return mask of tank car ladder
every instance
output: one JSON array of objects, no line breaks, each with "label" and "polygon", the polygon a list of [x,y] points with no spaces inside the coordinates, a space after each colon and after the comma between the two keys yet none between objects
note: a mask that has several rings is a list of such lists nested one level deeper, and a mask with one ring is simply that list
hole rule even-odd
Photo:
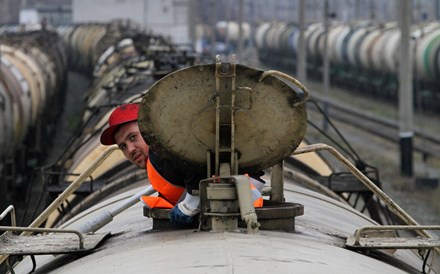
[{"label": "tank car ladder", "polygon": [[[235,147],[235,134],[236,80],[236,59],[234,54],[231,58],[231,63],[222,63],[219,56],[217,54],[215,68],[215,102],[216,106],[215,117],[215,142],[214,155],[215,161],[213,179],[201,180],[200,185],[201,208],[200,212],[201,226],[203,229],[203,223],[209,223],[208,227],[213,231],[233,230],[238,227],[237,213],[227,213],[223,212],[224,203],[228,203],[228,207],[233,211],[239,211],[243,221],[245,221],[248,233],[258,233],[260,225],[252,200],[251,190],[249,184],[249,179],[243,175],[238,175],[238,156]],[[211,153],[207,152],[207,174],[211,176]],[[223,198],[227,199],[220,203],[213,200]],[[215,212],[207,212],[207,207],[209,203],[210,210]],[[208,196],[212,197],[206,200],[203,198]],[[238,204],[233,200],[238,198]]]}]

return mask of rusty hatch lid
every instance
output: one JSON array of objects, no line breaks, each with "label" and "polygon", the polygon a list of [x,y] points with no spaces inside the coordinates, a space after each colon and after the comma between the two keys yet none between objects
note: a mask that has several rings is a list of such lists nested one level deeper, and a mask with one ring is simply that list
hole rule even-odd
[{"label": "rusty hatch lid", "polygon": [[[213,151],[215,146],[216,106],[216,85],[215,64],[195,66],[179,70],[166,76],[154,84],[144,95],[140,106],[138,123],[142,136],[155,152],[185,168],[191,169],[205,167],[207,162],[207,151]],[[303,139],[306,130],[307,118],[304,103],[304,94],[303,89],[288,81],[284,81],[271,74],[262,76],[264,71],[251,68],[237,64],[235,79],[236,90],[235,101],[235,148],[239,155],[238,164],[239,170],[248,172],[265,169],[272,166],[291,154],[297,147]]]}]

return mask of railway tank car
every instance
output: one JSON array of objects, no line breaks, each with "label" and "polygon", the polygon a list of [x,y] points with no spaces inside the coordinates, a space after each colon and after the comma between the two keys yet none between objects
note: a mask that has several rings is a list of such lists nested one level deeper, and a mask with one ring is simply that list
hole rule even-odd
[{"label": "railway tank car", "polygon": [[45,151],[50,144],[48,136],[53,136],[57,116],[62,110],[63,91],[65,87],[67,65],[65,44],[55,30],[39,26],[15,27],[4,27],[0,29],[0,75],[0,152],[1,204],[11,199],[5,193],[13,193],[17,188],[21,188],[27,179],[25,174],[29,167],[34,167],[40,163]]},{"label": "railway tank car", "polygon": [[[328,36],[328,49],[331,66],[331,78],[334,83],[354,90],[392,100],[397,98],[398,84],[397,80],[399,59],[400,32],[397,22],[374,23],[370,21],[336,22],[330,24]],[[438,56],[440,51],[438,22],[426,22],[411,26],[410,32],[414,80],[414,94],[422,104],[415,106],[434,111],[439,109],[440,104],[438,91],[439,67]],[[292,68],[296,66],[297,47],[299,34],[299,27],[296,23],[274,22],[268,22],[260,25],[254,33],[254,37],[260,60],[266,64]],[[305,29],[305,37],[307,52],[308,72],[311,77],[321,77],[324,49],[325,29],[323,23],[312,23]]]},{"label": "railway tank car", "polygon": [[217,48],[217,52],[221,51],[225,53],[231,52],[235,52],[239,45],[239,41],[242,40],[244,44],[248,43],[251,36],[251,29],[250,24],[246,22],[242,22],[241,29],[240,33],[240,26],[238,22],[232,21],[220,21],[215,24],[216,43],[224,43],[224,49],[220,48],[222,47]]},{"label": "railway tank car", "polygon": [[[148,209],[138,202],[140,195],[154,195],[144,172],[137,171],[120,158],[112,158],[112,153],[117,149],[114,145],[95,154],[90,151],[99,147],[99,132],[114,105],[105,109],[104,114],[88,113],[89,120],[95,118],[97,129],[84,132],[69,160],[74,164],[87,158],[86,163],[76,171],[82,174],[65,181],[73,181],[29,227],[39,227],[63,204],[65,209],[69,208],[67,200],[73,194],[78,195],[86,180],[107,181],[107,185],[87,196],[51,224],[47,230],[35,230],[46,233],[33,236],[27,231],[18,236],[7,232],[1,236],[4,244],[0,248],[2,262],[8,263],[15,273],[40,273],[119,272],[188,273],[266,273],[271,270],[280,273],[354,273],[414,273],[423,272],[440,273],[438,248],[439,240],[428,233],[425,229],[438,229],[438,226],[420,226],[361,172],[334,149],[323,144],[307,145],[302,143],[306,129],[306,111],[304,103],[309,95],[307,89],[295,79],[283,73],[256,69],[237,64],[233,60],[227,64],[219,60],[214,64],[189,66],[169,74],[145,89],[145,85],[133,85],[126,98],[118,103],[136,100],[141,102],[140,127],[144,138],[151,141],[151,146],[160,150],[178,165],[184,162],[186,167],[206,165],[208,178],[200,183],[201,210],[198,227],[187,229],[175,229],[169,225],[168,209]],[[321,185],[322,193],[300,186],[299,181],[311,180],[310,170],[327,175],[331,171],[317,154],[321,150],[330,152],[367,187],[383,200],[408,225],[404,226],[381,226],[376,221],[356,210],[329,189]],[[240,171],[254,168],[265,169],[264,206],[259,209],[254,208],[247,195],[249,187]],[[15,265],[7,259],[8,255],[29,255]],[[415,231],[420,237],[398,233],[402,237],[396,237],[396,229]],[[289,159],[294,157],[309,167],[306,172]],[[160,133],[151,131],[151,126],[162,125]],[[8,209],[1,216],[13,215],[13,209]],[[299,159],[309,153],[317,158]],[[216,156],[212,164],[207,154]],[[219,98],[232,100],[220,104]],[[224,157],[238,152],[237,157]],[[145,68],[144,63],[133,66]],[[100,169],[100,174],[90,175]],[[224,130],[227,126],[235,130]],[[190,104],[191,108],[181,107]]]}]

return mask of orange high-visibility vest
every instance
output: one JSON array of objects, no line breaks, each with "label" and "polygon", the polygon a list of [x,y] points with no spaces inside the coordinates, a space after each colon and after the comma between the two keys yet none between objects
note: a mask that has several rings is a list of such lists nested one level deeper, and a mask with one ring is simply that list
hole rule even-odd
[{"label": "orange high-visibility vest", "polygon": [[161,176],[154,167],[148,159],[147,166],[146,164],[148,177],[153,188],[160,193],[164,198],[160,197],[142,196],[141,198],[143,202],[151,208],[173,208],[185,191],[184,187],[174,185]]},{"label": "orange high-visibility vest", "polygon": [[[148,177],[153,188],[161,194],[164,198],[160,197],[148,196],[142,196],[141,198],[143,202],[151,208],[173,208],[177,203],[185,191],[184,187],[174,185],[160,175],[151,163],[149,159],[146,165]],[[250,184],[253,203],[254,207],[263,207],[263,201],[262,194],[258,190],[253,184],[249,182]]]}]

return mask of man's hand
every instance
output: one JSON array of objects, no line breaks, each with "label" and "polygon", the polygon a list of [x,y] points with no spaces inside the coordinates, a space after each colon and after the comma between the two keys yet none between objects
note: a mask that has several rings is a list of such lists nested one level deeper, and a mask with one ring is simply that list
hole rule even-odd
[{"label": "man's hand", "polygon": [[186,215],[180,210],[178,205],[177,205],[171,210],[170,215],[170,220],[171,224],[177,227],[184,227],[189,225],[193,223],[194,219],[194,216],[190,216]]}]

